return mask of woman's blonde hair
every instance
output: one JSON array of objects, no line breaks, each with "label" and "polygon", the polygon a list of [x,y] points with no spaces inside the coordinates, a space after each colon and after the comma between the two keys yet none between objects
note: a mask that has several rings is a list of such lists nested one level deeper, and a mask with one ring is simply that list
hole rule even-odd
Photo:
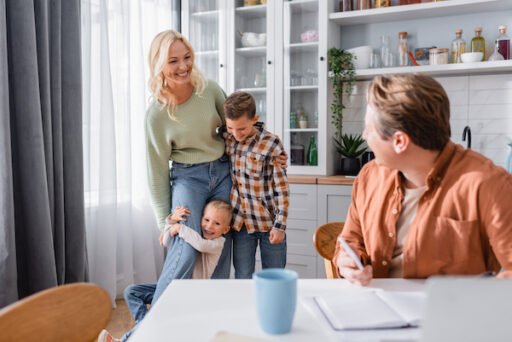
[{"label": "woman's blonde hair", "polygon": [[205,89],[207,82],[204,76],[195,65],[195,55],[192,47],[185,37],[178,32],[173,30],[166,30],[156,35],[151,44],[148,59],[149,67],[150,71],[149,84],[153,98],[163,104],[167,104],[168,112],[171,119],[176,121],[175,110],[177,105],[175,96],[166,86],[166,82],[163,73],[163,69],[168,59],[168,54],[169,48],[174,41],[179,40],[186,46],[191,55],[193,65],[191,73],[191,83],[194,88],[197,95],[200,95]]}]

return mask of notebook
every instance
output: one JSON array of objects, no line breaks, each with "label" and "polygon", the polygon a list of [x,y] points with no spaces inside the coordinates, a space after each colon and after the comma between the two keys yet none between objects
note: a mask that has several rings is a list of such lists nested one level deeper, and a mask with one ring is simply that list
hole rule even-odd
[{"label": "notebook", "polygon": [[407,292],[376,290],[370,291],[353,291],[319,296],[315,296],[314,300],[334,330],[350,330],[396,328],[418,326],[421,321],[425,299],[425,294],[422,292]]}]

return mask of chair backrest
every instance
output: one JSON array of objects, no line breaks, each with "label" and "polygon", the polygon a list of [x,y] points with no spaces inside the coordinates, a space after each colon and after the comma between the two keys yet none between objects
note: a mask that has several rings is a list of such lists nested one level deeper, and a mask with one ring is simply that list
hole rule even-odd
[{"label": "chair backrest", "polygon": [[331,261],[334,254],[336,243],[337,237],[341,232],[344,226],[344,222],[330,222],[332,223],[327,223],[320,226],[316,228],[313,238],[313,242],[316,250],[324,259],[326,273],[326,277],[330,279],[338,278],[336,267]]},{"label": "chair backrest", "polygon": [[110,298],[106,291],[96,285],[84,283],[74,283],[45,290],[27,297],[0,310],[0,333],[2,341],[36,341],[40,342],[61,341],[86,342],[95,341],[99,333],[108,324],[112,310]]}]

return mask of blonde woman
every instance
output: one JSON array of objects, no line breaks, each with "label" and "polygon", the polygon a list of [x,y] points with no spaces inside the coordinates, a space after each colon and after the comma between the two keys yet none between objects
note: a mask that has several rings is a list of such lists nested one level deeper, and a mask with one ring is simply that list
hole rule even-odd
[{"label": "blonde woman", "polygon": [[[224,125],[223,104],[226,98],[224,91],[213,81],[205,79],[194,63],[194,51],[188,41],[177,31],[168,30],[158,34],[153,40],[149,52],[150,82],[153,99],[146,113],[146,139],[148,178],[152,202],[160,230],[164,229],[165,219],[177,206],[189,208],[191,213],[186,224],[200,233],[201,214],[206,203],[213,199],[220,199],[229,203],[232,184],[228,159],[224,154],[224,141],[216,132],[217,128]],[[173,279],[190,278],[195,265],[198,252],[178,236],[173,240],[166,258],[163,270],[157,284],[153,300],[153,304]],[[229,278],[230,264],[231,237],[228,236],[221,258],[212,278]],[[172,160],[172,167],[169,173],[169,160]]]},{"label": "blonde woman", "polygon": [[[219,199],[229,203],[232,184],[228,157],[224,154],[225,144],[223,138],[217,134],[217,128],[225,125],[223,106],[227,94],[212,80],[206,80],[194,63],[194,50],[184,36],[173,30],[167,30],[156,35],[151,44],[149,56],[150,78],[149,82],[153,99],[147,111],[145,120],[148,178],[153,208],[161,231],[160,240],[161,245],[166,217],[178,207],[187,207],[191,215],[182,221],[187,221],[187,225],[201,235],[201,214],[206,203],[214,199]],[[133,286],[129,286],[125,291],[125,298],[137,325],[147,313],[145,306],[138,305],[141,301],[153,305],[173,279],[191,278],[199,252],[182,239],[179,235],[175,235],[169,248],[162,272],[157,284],[136,284],[137,292],[133,292]],[[211,278],[230,278],[232,236],[228,231],[221,256]],[[98,341],[118,341],[105,330],[99,336]],[[277,160],[286,167],[287,155]],[[135,328],[122,337],[122,341],[127,340]],[[169,160],[173,165],[169,171]]]}]

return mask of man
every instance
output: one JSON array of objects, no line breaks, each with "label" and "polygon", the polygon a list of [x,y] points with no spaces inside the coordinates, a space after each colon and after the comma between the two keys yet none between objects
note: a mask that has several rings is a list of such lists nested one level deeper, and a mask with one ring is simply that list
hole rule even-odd
[{"label": "man", "polygon": [[499,272],[501,268],[505,270],[499,276],[512,276],[512,176],[482,155],[450,141],[449,100],[442,86],[431,77],[420,74],[377,76],[369,86],[367,96],[368,103],[363,136],[376,158],[363,168],[354,183],[351,204],[341,237],[345,239],[365,266],[360,270],[338,241],[333,259],[341,276],[354,283],[366,286],[373,277],[379,278],[390,277],[419,278],[445,274],[474,275],[490,271]]}]

